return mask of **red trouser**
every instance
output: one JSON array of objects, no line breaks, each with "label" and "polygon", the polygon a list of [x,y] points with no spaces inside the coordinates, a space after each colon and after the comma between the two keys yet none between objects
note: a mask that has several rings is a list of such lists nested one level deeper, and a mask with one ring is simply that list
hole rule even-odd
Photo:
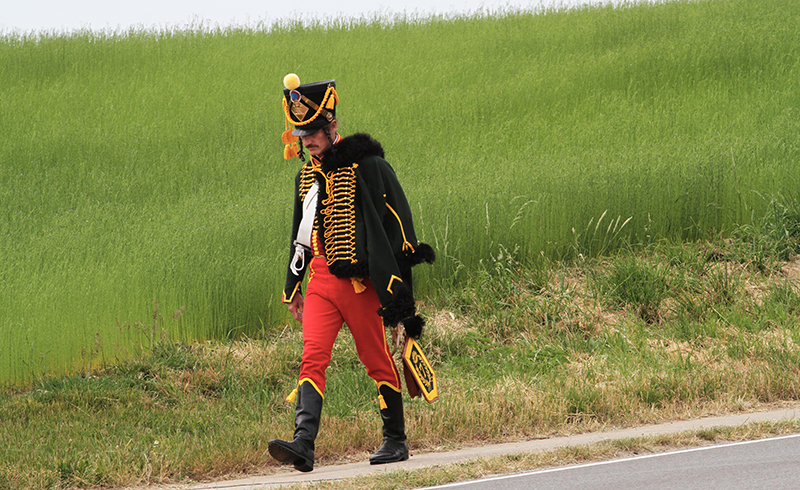
[{"label": "red trouser", "polygon": [[308,379],[315,385],[320,394],[324,396],[327,368],[330,363],[333,345],[342,325],[346,323],[353,336],[359,358],[365,366],[368,374],[378,385],[387,384],[400,391],[401,387],[399,374],[391,354],[381,317],[376,313],[381,304],[369,279],[362,280],[366,290],[357,294],[350,279],[337,278],[329,272],[325,258],[316,257],[310,264],[309,282],[304,300],[303,315],[303,352],[299,384]]}]

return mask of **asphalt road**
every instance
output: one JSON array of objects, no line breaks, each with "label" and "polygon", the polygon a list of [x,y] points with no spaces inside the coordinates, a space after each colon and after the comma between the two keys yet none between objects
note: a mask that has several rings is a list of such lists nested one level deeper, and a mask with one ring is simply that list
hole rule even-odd
[{"label": "asphalt road", "polygon": [[800,434],[790,436],[684,450],[602,462],[569,466],[433,487],[428,489],[469,490],[520,490],[524,489],[595,490],[639,489],[644,490],[668,490],[676,489],[689,490],[712,489],[747,490],[765,489],[776,490],[800,489]]}]

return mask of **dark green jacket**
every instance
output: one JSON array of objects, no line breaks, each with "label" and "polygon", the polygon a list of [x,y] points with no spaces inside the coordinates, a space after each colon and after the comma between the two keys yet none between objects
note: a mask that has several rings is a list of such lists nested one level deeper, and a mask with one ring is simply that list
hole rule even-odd
[{"label": "dark green jacket", "polygon": [[[316,222],[324,247],[330,273],[341,278],[369,278],[377,292],[381,305],[379,312],[385,325],[392,327],[402,320],[410,336],[419,337],[424,320],[417,315],[413,294],[411,267],[422,262],[433,262],[436,254],[429,245],[418,242],[414,231],[411,210],[394,171],[385,159],[381,145],[367,134],[355,134],[341,140],[323,155],[319,167],[309,160],[296,175],[293,225],[291,243],[295,240],[302,217],[302,202],[314,181],[319,183],[319,194],[316,213]],[[294,295],[299,293],[305,270],[298,276],[288,269],[283,301],[290,302]],[[295,252],[294,245],[291,245],[290,258]]]}]

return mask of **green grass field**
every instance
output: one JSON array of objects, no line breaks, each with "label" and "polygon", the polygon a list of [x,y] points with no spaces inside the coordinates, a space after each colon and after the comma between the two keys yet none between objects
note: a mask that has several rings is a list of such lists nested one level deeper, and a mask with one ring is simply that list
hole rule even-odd
[{"label": "green grass field", "polygon": [[136,355],[165,336],[183,340],[267,335],[282,327],[288,315],[279,301],[288,251],[291,186],[299,162],[282,160],[281,79],[293,71],[305,82],[336,78],[341,100],[339,119],[343,134],[366,130],[381,141],[407,192],[421,239],[435,246],[440,258],[432,268],[420,268],[420,296],[464,284],[507,250],[520,262],[610,253],[623,244],[649,245],[661,238],[681,240],[728,232],[767,213],[772,196],[797,195],[800,121],[800,5],[775,0],[678,2],[446,19],[339,20],[314,26],[284,24],[262,29],[5,37],[0,44],[0,381],[21,384],[40,377],[80,371]]}]

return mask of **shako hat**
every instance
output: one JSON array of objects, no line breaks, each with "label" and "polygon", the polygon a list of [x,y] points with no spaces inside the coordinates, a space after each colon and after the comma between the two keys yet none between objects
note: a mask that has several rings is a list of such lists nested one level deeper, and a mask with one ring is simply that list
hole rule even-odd
[{"label": "shako hat", "polygon": [[282,102],[287,130],[283,134],[282,140],[286,146],[284,155],[287,159],[297,156],[297,137],[311,134],[330,123],[336,118],[335,110],[338,103],[338,96],[335,89],[335,80],[330,80],[311,83],[301,85],[299,78],[296,74],[290,73],[284,77],[284,95]]}]

